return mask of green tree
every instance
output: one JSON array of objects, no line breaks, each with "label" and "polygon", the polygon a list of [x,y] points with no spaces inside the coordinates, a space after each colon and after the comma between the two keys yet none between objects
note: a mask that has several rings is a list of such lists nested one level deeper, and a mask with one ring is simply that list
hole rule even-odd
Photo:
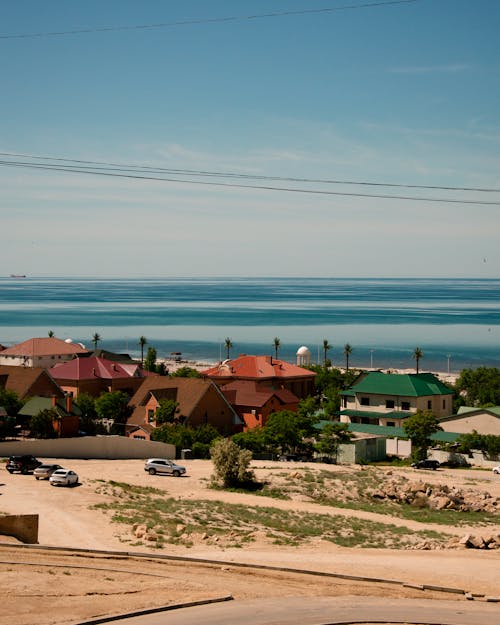
[{"label": "green tree", "polygon": [[188,428],[181,424],[175,423],[173,424],[165,424],[152,430],[151,435],[151,440],[167,443],[175,445],[177,457],[179,456],[182,449],[192,449],[194,436],[192,428]]},{"label": "green tree", "polygon": [[347,424],[336,422],[332,422],[326,424],[321,433],[315,447],[318,452],[323,455],[333,457],[337,461],[339,445],[349,443],[353,435],[349,432]]},{"label": "green tree", "polygon": [[23,402],[19,398],[16,392],[10,390],[4,389],[0,389],[0,406],[3,407],[9,416],[15,417],[23,406]]},{"label": "green tree", "polygon": [[101,341],[101,337],[99,333],[95,332],[92,338],[92,342],[94,346],[94,350],[98,349],[97,348],[98,342]]},{"label": "green tree", "polygon": [[139,341],[139,343],[141,351],[141,365],[145,364],[144,363],[144,348],[147,343],[147,338],[144,336],[140,336]]},{"label": "green tree", "polygon": [[80,429],[88,435],[92,436],[97,434],[101,434],[105,433],[105,429],[98,420],[97,413],[95,407],[95,398],[87,393],[80,393],[75,401],[75,403],[78,407],[80,411]]},{"label": "green tree", "polygon": [[48,439],[56,438],[57,435],[53,424],[59,417],[58,413],[52,409],[45,409],[40,411],[29,420],[29,427],[31,435],[33,438]]},{"label": "green tree", "polygon": [[200,378],[201,376],[198,370],[188,366],[183,366],[178,369],[170,374],[170,377],[195,378]]},{"label": "green tree", "polygon": [[230,355],[230,350],[233,346],[233,344],[230,338],[228,337],[226,337],[225,342],[226,353],[226,357],[229,361]]},{"label": "green tree", "polygon": [[500,370],[495,367],[480,367],[474,370],[469,368],[462,371],[456,383],[456,390],[460,397],[464,396],[463,399],[467,405],[485,407],[488,405],[500,406]]},{"label": "green tree", "polygon": [[48,336],[49,338],[53,338],[55,336],[54,331],[50,330],[48,332]]},{"label": "green tree", "polygon": [[172,423],[178,419],[176,417],[179,411],[179,403],[172,399],[160,399],[158,407],[157,407],[155,416],[156,418],[156,424],[160,426],[167,423]]},{"label": "green tree", "polygon": [[352,352],[352,348],[350,344],[348,343],[346,343],[344,347],[344,355],[346,359],[346,372],[350,371],[349,370],[349,362],[350,356]]},{"label": "green tree", "polygon": [[415,359],[416,363],[416,373],[419,374],[419,364],[421,359],[423,358],[424,354],[421,348],[417,347],[416,347],[413,352],[413,358]]},{"label": "green tree", "polygon": [[129,400],[127,393],[120,391],[102,393],[95,401],[95,408],[98,418],[103,421],[112,422],[111,433],[118,434],[124,434],[126,422],[132,411],[128,404]]},{"label": "green tree", "polygon": [[411,440],[412,446],[412,458],[415,460],[421,460],[427,458],[427,451],[431,444],[431,435],[442,430],[438,420],[434,414],[430,411],[418,411],[403,421],[403,428],[407,437]]},{"label": "green tree", "polygon": [[309,417],[287,410],[270,413],[266,426],[264,428],[264,433],[266,444],[277,453],[284,454],[292,452],[296,452],[304,449],[304,437],[311,433],[312,421]]},{"label": "green tree", "polygon": [[325,369],[327,366],[327,355],[328,351],[332,349],[332,347],[329,343],[327,339],[323,339],[323,356],[324,354],[323,362]]},{"label": "green tree", "polygon": [[273,344],[275,352],[275,359],[278,360],[278,354],[281,343],[280,339],[278,337],[274,337],[273,342]]},{"label": "green tree", "polygon": [[254,454],[258,454],[265,453],[268,449],[268,447],[265,435],[265,428],[257,427],[247,431],[235,434],[232,437],[233,442],[237,444],[240,448],[249,450]]},{"label": "green tree", "polygon": [[214,467],[213,479],[225,488],[244,486],[255,481],[254,474],[250,469],[250,465],[252,458],[252,453],[246,449],[242,449],[230,439],[221,438],[216,440],[210,449],[210,454]]},{"label": "green tree", "polygon": [[151,372],[156,372],[157,351],[153,346],[148,347],[146,357],[144,363],[144,369]]}]

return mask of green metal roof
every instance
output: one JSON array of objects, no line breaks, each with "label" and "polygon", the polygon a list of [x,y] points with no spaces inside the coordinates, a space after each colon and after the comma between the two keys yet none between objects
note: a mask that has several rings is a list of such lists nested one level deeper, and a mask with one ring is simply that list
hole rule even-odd
[{"label": "green metal roof", "polygon": [[489,412],[494,414],[500,417],[500,406],[493,406],[485,408],[476,407],[460,406],[457,413],[459,415],[466,414],[470,412]]},{"label": "green metal roof", "polygon": [[[26,403],[21,409],[18,414],[31,417],[37,415],[40,411],[48,409],[54,409],[61,416],[65,416],[69,414],[66,409],[64,399],[58,399],[55,407],[53,406],[52,399],[50,398],[35,396]],[[72,414],[78,415],[82,414],[77,405],[73,401],[72,408]]]},{"label": "green metal roof", "polygon": [[349,389],[341,393],[341,395],[352,395],[353,392],[357,394],[361,393],[398,396],[407,397],[417,397],[437,395],[450,395],[454,392],[441,382],[432,373],[408,374],[387,374],[380,372],[370,372],[365,375]]},{"label": "green metal roof", "polygon": [[[392,438],[408,438],[403,428],[401,427],[382,426],[374,424],[367,424],[349,423],[348,426],[349,431],[370,434]],[[442,431],[432,434],[430,438],[434,441],[439,442],[447,442],[452,443],[456,441],[460,435],[459,433],[447,432]],[[316,429],[322,430],[329,421],[321,421],[314,425]]]}]

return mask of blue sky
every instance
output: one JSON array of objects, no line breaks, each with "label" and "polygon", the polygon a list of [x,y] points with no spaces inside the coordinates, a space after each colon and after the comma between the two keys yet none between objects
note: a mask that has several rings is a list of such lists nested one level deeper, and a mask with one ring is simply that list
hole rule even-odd
[{"label": "blue sky", "polygon": [[[90,0],[83,2],[20,0],[0,6],[0,62],[2,80],[0,152],[186,170],[233,173],[239,175],[417,185],[500,189],[500,3],[496,0],[429,0],[370,7],[364,1],[251,0],[232,1]],[[343,193],[414,196],[430,199],[419,201],[242,188],[108,177],[0,166],[1,274],[133,276],[253,276],[456,276],[499,277],[500,193],[449,191],[249,179],[209,178],[213,182],[273,186]],[[339,7],[358,4],[356,9],[208,22],[222,18]],[[9,35],[85,30],[90,33],[14,38]],[[200,21],[149,29],[118,29],[125,26]],[[455,199],[498,203],[487,205],[438,202],[434,199]],[[192,174],[182,179],[207,181]],[[10,162],[27,158],[1,157]]]}]

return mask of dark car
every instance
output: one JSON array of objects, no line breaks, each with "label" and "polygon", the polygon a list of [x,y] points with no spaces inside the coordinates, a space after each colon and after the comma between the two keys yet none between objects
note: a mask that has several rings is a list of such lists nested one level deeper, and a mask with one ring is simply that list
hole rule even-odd
[{"label": "dark car", "polygon": [[25,474],[32,472],[38,467],[42,464],[38,459],[31,455],[14,455],[9,457],[6,468],[9,473],[19,472]]},{"label": "dark car", "polygon": [[425,459],[411,464],[412,469],[413,468],[420,469],[426,469],[437,470],[440,466],[440,465],[439,461],[430,459]]}]

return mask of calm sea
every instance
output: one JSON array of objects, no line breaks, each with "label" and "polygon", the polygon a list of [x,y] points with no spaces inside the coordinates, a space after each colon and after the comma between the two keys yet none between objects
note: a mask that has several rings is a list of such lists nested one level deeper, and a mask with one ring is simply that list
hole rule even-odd
[{"label": "calm sea", "polygon": [[180,351],[186,359],[212,361],[225,357],[224,339],[229,336],[233,344],[231,356],[241,353],[273,354],[273,337],[281,340],[280,357],[294,362],[297,349],[304,344],[309,347],[315,361],[323,361],[322,343],[326,338],[333,347],[328,354],[334,364],[344,364],[343,347],[348,341],[352,348],[351,366],[408,368],[414,366],[412,352],[417,345],[425,352],[421,368],[437,371],[453,371],[481,365],[500,366],[500,280],[442,279],[214,278],[158,279],[38,278],[0,278],[0,343],[10,345],[34,336],[46,336],[50,329],[60,338],[69,338],[91,347],[93,334],[97,332],[103,337],[99,346],[110,350],[125,351],[136,357],[139,353],[138,339],[143,334],[161,357]]}]

